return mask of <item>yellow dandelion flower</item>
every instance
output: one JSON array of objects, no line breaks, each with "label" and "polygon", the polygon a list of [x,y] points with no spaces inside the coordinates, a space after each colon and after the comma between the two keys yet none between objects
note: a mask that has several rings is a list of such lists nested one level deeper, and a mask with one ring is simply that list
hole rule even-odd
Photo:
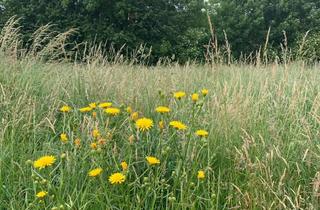
[{"label": "yellow dandelion flower", "polygon": [[60,109],[60,111],[66,113],[66,112],[70,112],[71,111],[71,107],[66,105],[64,107],[63,105]]},{"label": "yellow dandelion flower", "polygon": [[156,108],[156,112],[161,113],[169,113],[170,112],[170,108],[169,108],[165,106],[160,106]]},{"label": "yellow dandelion flower", "polygon": [[74,143],[76,147],[80,147],[81,145],[81,140],[78,138],[77,137],[74,141]]},{"label": "yellow dandelion flower", "polygon": [[34,162],[33,164],[34,168],[42,169],[47,167],[53,165],[56,159],[54,156],[43,156],[41,157],[35,161]]},{"label": "yellow dandelion flower", "polygon": [[155,157],[151,156],[147,156],[146,159],[150,166],[151,165],[155,165],[160,164],[160,160]]},{"label": "yellow dandelion flower", "polygon": [[103,102],[105,103],[101,103],[97,106],[100,108],[107,108],[112,106],[112,103],[110,102]]},{"label": "yellow dandelion flower", "polygon": [[122,168],[123,171],[124,169],[124,171],[128,169],[128,164],[124,161],[120,163],[120,164]]},{"label": "yellow dandelion flower", "polygon": [[98,129],[94,129],[92,132],[92,136],[95,138],[99,137],[100,135],[100,133]]},{"label": "yellow dandelion flower", "polygon": [[151,119],[145,118],[141,118],[137,120],[136,123],[136,127],[141,131],[147,131],[151,128],[153,127],[153,121]]},{"label": "yellow dandelion flower", "polygon": [[191,98],[193,102],[197,102],[199,99],[199,95],[197,93],[193,93],[195,94],[192,94]]},{"label": "yellow dandelion flower", "polygon": [[89,106],[90,108],[94,109],[98,106],[97,105],[94,101],[94,103],[90,103]]},{"label": "yellow dandelion flower", "polygon": [[129,105],[126,109],[126,110],[129,114],[132,113],[132,109]]},{"label": "yellow dandelion flower", "polygon": [[37,198],[42,199],[43,199],[47,196],[48,192],[44,191],[41,191],[37,193],[36,196]]},{"label": "yellow dandelion flower", "polygon": [[164,129],[165,125],[164,121],[159,121],[159,123],[158,124],[160,129]]},{"label": "yellow dandelion flower", "polygon": [[170,127],[171,125],[172,127],[177,129],[180,130],[186,130],[187,128],[187,126],[181,122],[179,121],[171,121],[170,123]]},{"label": "yellow dandelion flower", "polygon": [[64,143],[66,143],[68,141],[68,137],[67,134],[63,133],[61,133],[60,136],[60,140]]},{"label": "yellow dandelion flower", "polygon": [[194,133],[198,136],[201,137],[207,137],[208,136],[208,132],[205,130],[198,130]]},{"label": "yellow dandelion flower", "polygon": [[92,111],[93,108],[89,107],[82,107],[84,108],[80,108],[79,111],[83,113]]},{"label": "yellow dandelion flower", "polygon": [[198,173],[197,178],[200,179],[204,179],[205,177],[205,172],[203,170],[199,170]]},{"label": "yellow dandelion flower", "polygon": [[179,99],[179,100],[183,98],[184,96],[185,98],[186,93],[182,91],[179,91],[174,93],[174,98]]},{"label": "yellow dandelion flower", "polygon": [[93,177],[99,176],[102,172],[103,171],[102,168],[98,167],[100,168],[96,168],[88,172],[88,176]]},{"label": "yellow dandelion flower", "polygon": [[131,115],[131,119],[134,121],[136,121],[139,117],[139,116],[138,112],[133,112]]},{"label": "yellow dandelion flower", "polygon": [[120,173],[113,173],[113,174],[109,176],[109,182],[112,184],[122,184],[124,181],[125,183],[126,177],[124,174]]},{"label": "yellow dandelion flower", "polygon": [[105,109],[105,112],[109,115],[115,116],[119,114],[120,113],[120,109],[116,108],[110,108],[112,107]]},{"label": "yellow dandelion flower", "polygon": [[206,96],[208,93],[209,92],[208,89],[202,89],[201,92],[203,96]]},{"label": "yellow dandelion flower", "polygon": [[91,149],[96,150],[97,148],[97,143],[94,143],[94,142],[90,144]]}]

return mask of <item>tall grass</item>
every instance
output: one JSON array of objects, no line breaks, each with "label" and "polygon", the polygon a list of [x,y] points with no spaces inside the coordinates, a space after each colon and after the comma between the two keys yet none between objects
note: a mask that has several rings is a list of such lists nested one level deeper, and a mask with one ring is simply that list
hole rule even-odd
[{"label": "tall grass", "polygon": [[[319,171],[319,77],[317,68],[308,68],[298,65],[289,66],[286,71],[282,66],[272,66],[260,69],[249,66],[221,66],[214,70],[205,66],[195,66],[181,67],[177,66],[148,68],[140,66],[116,65],[97,67],[93,69],[84,66],[65,64],[48,64],[25,60],[16,62],[2,58],[0,66],[1,107],[0,111],[1,121],[1,209],[32,209],[43,208],[34,196],[40,185],[32,177],[41,175],[49,179],[49,184],[42,186],[55,196],[44,203],[49,208],[62,205],[66,208],[75,209],[226,209],[234,208],[245,209],[293,209],[297,208],[318,209]],[[157,122],[159,115],[153,111],[157,105],[170,105],[172,112],[169,119],[178,119],[188,124],[189,128],[185,134],[171,137],[174,133],[169,128],[164,135],[155,128],[149,134],[147,143],[142,136],[143,150],[139,143],[131,145],[127,139],[135,132],[125,114],[120,117],[103,132],[112,132],[114,136],[100,153],[93,153],[88,146],[93,122],[89,115],[83,119],[77,111],[67,116],[66,124],[58,110],[65,103],[77,109],[91,102],[110,100],[118,107],[131,106],[145,116],[152,118]],[[190,94],[205,87],[211,91],[205,100],[200,113],[192,119],[192,102],[187,98],[176,103],[172,98],[171,91],[183,90]],[[53,154],[58,157],[64,153],[68,156],[64,159],[59,159],[52,177],[34,170],[26,161],[35,159],[44,154]],[[128,160],[130,167],[129,178],[125,184],[119,187],[107,185],[107,175],[117,169],[121,160]],[[149,155],[147,151],[153,151],[164,165],[151,172],[144,162],[144,156]],[[96,164],[103,166],[106,173],[101,180],[90,180],[87,176],[87,171]],[[209,131],[209,137],[204,142],[194,137],[193,132],[201,127]],[[64,127],[71,139],[67,145],[61,144],[59,137]],[[73,139],[82,134],[84,147],[79,151],[73,145]],[[193,150],[180,157],[184,142],[191,142]],[[206,179],[202,182],[197,181],[196,174],[199,169],[206,170]],[[80,132],[79,127],[86,128]]]},{"label": "tall grass", "polygon": [[[149,67],[118,62],[59,63],[55,61],[45,62],[37,57],[39,49],[49,49],[44,46],[22,56],[17,47],[18,42],[6,41],[11,47],[1,47],[0,64],[0,209],[277,209],[319,209],[320,178],[319,171],[320,148],[319,144],[320,106],[320,78],[318,66],[306,66],[302,63],[288,63],[284,66],[275,64],[267,66],[239,65],[187,65],[183,66],[173,65]],[[109,101],[121,109],[121,114],[110,118],[98,108],[96,119],[89,113],[80,113],[78,109],[91,103]],[[155,125],[147,132],[138,132],[125,108],[130,105],[139,115],[153,119]],[[126,181],[120,185],[112,185],[107,181],[110,174],[121,170],[120,161],[126,161],[129,167],[126,173]],[[31,162],[44,155],[54,155],[57,160],[51,167],[40,170],[34,168]],[[89,146],[94,140],[91,133],[97,127],[107,143],[96,150]],[[177,119],[187,124],[188,129],[182,132],[169,128],[168,121]],[[210,93],[195,104],[190,99],[191,94],[207,87]],[[171,113],[165,116],[155,112],[155,107],[165,104],[171,108]],[[156,156],[161,162],[159,166],[149,166],[144,158],[149,155]],[[96,167],[102,167],[104,171],[100,177],[94,178],[88,176],[88,171]],[[186,98],[175,100],[171,93],[183,89],[187,94]],[[206,129],[209,133],[208,138],[199,138],[193,133],[198,129]],[[60,106],[67,104],[73,108],[72,112],[64,114],[59,111]],[[35,196],[41,190],[48,191],[48,196],[42,200]],[[61,143],[59,135],[66,132],[70,140],[66,143]],[[198,170],[205,170],[205,179],[197,179]],[[167,122],[163,131],[157,124],[161,120]],[[81,148],[73,143],[76,138],[81,138]],[[0,43],[10,39],[2,34]],[[55,52],[46,50],[42,52]]]}]

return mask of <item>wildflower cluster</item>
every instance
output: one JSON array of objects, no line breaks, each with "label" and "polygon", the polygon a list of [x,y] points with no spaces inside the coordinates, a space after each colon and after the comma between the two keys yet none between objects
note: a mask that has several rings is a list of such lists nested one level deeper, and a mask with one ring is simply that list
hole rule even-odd
[{"label": "wildflower cluster", "polygon": [[[43,179],[49,180],[49,184],[36,188],[36,198],[44,202],[48,196],[53,199],[54,188],[58,186],[59,181],[58,177],[63,175],[65,170],[85,171],[85,178],[80,172],[78,178],[89,182],[94,185],[110,186],[123,185],[129,188],[135,187],[135,183],[140,183],[145,186],[152,182],[154,186],[159,185],[159,189],[165,188],[173,192],[177,190],[167,182],[173,178],[167,175],[170,169],[173,177],[177,171],[190,172],[192,178],[200,183],[207,178],[205,169],[200,165],[195,168],[189,168],[180,161],[196,161],[195,156],[205,145],[203,140],[209,136],[209,132],[203,128],[203,122],[197,120],[196,116],[204,112],[203,105],[197,102],[206,100],[209,91],[204,89],[199,93],[188,94],[183,91],[175,92],[159,105],[154,107],[151,113],[146,110],[147,115],[131,106],[116,105],[112,102],[94,102],[79,108],[63,105],[58,109],[57,116],[62,118],[55,144],[55,151],[61,151],[61,154],[41,156],[33,162],[34,175]],[[180,112],[190,111],[190,118],[182,118]],[[61,177],[59,182],[65,182],[66,177]],[[169,201],[175,200],[171,195]],[[117,188],[109,188],[115,190]]]}]

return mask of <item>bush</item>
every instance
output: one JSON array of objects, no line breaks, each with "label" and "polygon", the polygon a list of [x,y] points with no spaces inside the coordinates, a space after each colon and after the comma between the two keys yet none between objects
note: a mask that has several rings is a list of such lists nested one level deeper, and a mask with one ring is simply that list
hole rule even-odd
[{"label": "bush", "polygon": [[210,39],[209,35],[204,28],[189,28],[184,34],[179,37],[179,42],[177,46],[177,57],[179,61],[184,62],[188,60],[197,60],[199,61],[204,60],[204,54],[205,50],[204,45],[208,44],[208,42]]}]

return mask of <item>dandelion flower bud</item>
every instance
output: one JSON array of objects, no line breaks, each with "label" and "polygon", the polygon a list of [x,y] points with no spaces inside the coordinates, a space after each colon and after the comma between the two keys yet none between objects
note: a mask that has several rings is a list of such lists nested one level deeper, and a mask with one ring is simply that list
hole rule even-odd
[{"label": "dandelion flower bud", "polygon": [[60,156],[61,160],[62,159],[66,158],[66,154],[64,153],[63,152]]},{"label": "dandelion flower bud", "polygon": [[134,135],[131,135],[128,139],[130,144],[132,144],[133,143],[135,139]]}]

